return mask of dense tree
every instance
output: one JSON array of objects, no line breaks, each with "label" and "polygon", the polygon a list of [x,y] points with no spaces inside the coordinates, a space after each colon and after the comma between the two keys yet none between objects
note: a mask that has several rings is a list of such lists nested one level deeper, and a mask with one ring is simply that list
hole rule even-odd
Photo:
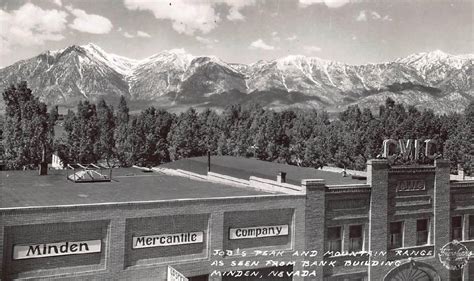
[{"label": "dense tree", "polygon": [[51,140],[49,116],[46,105],[34,97],[26,82],[21,82],[16,86],[12,85],[3,92],[3,98],[5,102],[5,118],[3,132],[3,153],[7,168],[13,169],[24,168],[31,168],[38,164],[42,161],[43,157],[47,157],[51,151]]},{"label": "dense tree", "polygon": [[115,122],[114,113],[112,108],[108,106],[104,99],[101,99],[97,106],[97,123],[99,131],[98,139],[96,145],[96,150],[100,159],[104,159],[109,167],[111,165],[110,161],[115,157],[115,140],[114,136],[115,130]]},{"label": "dense tree", "polygon": [[64,128],[66,132],[66,139],[64,143],[67,148],[61,154],[66,157],[66,163],[82,163],[87,164],[96,162],[100,159],[102,154],[99,150],[98,141],[100,134],[97,118],[96,106],[88,101],[80,101],[77,107],[77,114],[70,110],[69,110],[64,122]]},{"label": "dense tree", "polygon": [[450,134],[452,135],[445,143],[444,148],[445,156],[450,159],[454,169],[459,166],[468,173],[472,174],[474,167],[474,102],[471,102],[465,110],[463,115],[461,115],[457,123],[456,130]]},{"label": "dense tree", "polygon": [[130,148],[128,140],[129,140],[128,136],[129,132],[129,120],[130,122],[129,109],[125,97],[121,96],[119,103],[118,108],[116,115],[116,128],[115,132],[116,154],[119,162],[121,166],[128,166],[132,164],[129,160],[131,159],[130,152]]},{"label": "dense tree", "polygon": [[151,166],[170,161],[167,136],[168,136],[174,117],[169,113],[162,110],[157,110],[152,106],[141,113],[136,120],[134,131],[136,135],[134,138],[135,153],[133,155],[135,159],[134,163],[143,166]]},{"label": "dense tree", "polygon": [[200,137],[200,129],[198,119],[198,115],[195,109],[191,108],[185,112],[180,115],[171,127],[170,134],[168,137],[169,144],[169,148],[170,156],[172,160],[176,160],[184,158],[203,155],[206,148],[200,147],[199,135]]},{"label": "dense tree", "polygon": [[[422,111],[412,106],[405,107],[388,98],[376,116],[368,109],[362,109],[356,105],[348,108],[331,119],[326,111],[291,109],[280,111],[265,109],[258,104],[242,105],[230,105],[221,113],[208,109],[198,112],[192,108],[177,115],[150,107],[137,114],[130,115],[126,100],[122,96],[116,112],[102,99],[97,106],[86,101],[79,103],[76,112],[68,111],[63,123],[66,136],[55,146],[65,162],[75,162],[88,163],[117,158],[121,166],[139,165],[150,166],[182,158],[205,155],[209,151],[213,154],[247,157],[317,168],[330,164],[351,169],[365,169],[366,160],[381,156],[383,139],[434,139],[438,144],[438,152],[451,161],[453,169],[461,165],[468,173],[472,173],[474,158],[474,103],[470,104],[462,114],[435,115],[430,109]],[[9,168],[16,168],[40,161],[43,146],[49,149],[53,135],[52,127],[58,117],[57,108],[53,108],[48,116],[45,106],[32,97],[25,84],[18,89],[14,87],[6,91],[7,109],[4,125],[3,142],[6,148],[4,152],[0,151],[10,163]],[[397,158],[391,162],[395,164],[425,164],[429,159]],[[31,147],[32,143],[41,143],[41,147]]]}]

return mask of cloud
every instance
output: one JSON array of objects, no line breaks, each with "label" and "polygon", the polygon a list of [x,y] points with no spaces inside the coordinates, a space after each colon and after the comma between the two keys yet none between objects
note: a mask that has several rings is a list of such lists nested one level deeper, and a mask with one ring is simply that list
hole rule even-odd
[{"label": "cloud", "polygon": [[263,39],[258,39],[250,44],[250,48],[258,49],[269,50],[273,50],[276,48],[273,46],[269,45],[262,40]]},{"label": "cloud", "polygon": [[186,52],[184,48],[177,48],[173,49],[167,51],[169,52],[177,54],[186,54]]},{"label": "cloud", "polygon": [[49,0],[50,2],[58,6],[62,6],[62,0]]},{"label": "cloud", "polygon": [[196,40],[204,44],[208,44],[207,45],[214,43],[218,43],[219,41],[220,40],[208,38],[200,36],[195,36]]},{"label": "cloud", "polygon": [[226,5],[230,7],[229,10],[229,14],[227,15],[227,19],[231,21],[236,21],[240,20],[241,21],[245,19],[241,12],[242,9],[247,6],[251,6],[255,4],[255,0],[244,0],[246,1],[238,0],[219,0],[216,2],[221,2],[226,4]]},{"label": "cloud", "polygon": [[367,21],[367,14],[365,10],[362,10],[362,12],[361,10],[356,18],[356,21]]},{"label": "cloud", "polygon": [[94,34],[105,34],[111,31],[113,26],[111,22],[108,18],[99,15],[91,14],[87,14],[84,10],[76,9],[71,6],[67,6],[66,8],[69,12],[75,16],[74,22],[68,25],[71,28],[82,32]]},{"label": "cloud", "polygon": [[220,14],[216,10],[216,6],[221,5],[226,5],[229,9],[226,18],[232,21],[244,20],[245,18],[241,12],[244,7],[256,4],[254,0],[245,1],[233,0],[200,1],[190,0],[151,1],[136,0],[124,0],[125,7],[130,10],[134,10],[151,11],[156,19],[171,20],[173,29],[179,33],[191,35],[198,31],[204,34],[208,33],[215,28],[222,19]]},{"label": "cloud", "polygon": [[12,50],[15,46],[26,46],[41,45],[48,41],[61,41],[64,37],[61,33],[66,29],[67,17],[67,13],[55,9],[45,10],[31,3],[26,3],[17,10],[9,12],[0,9],[0,52],[7,53]]},{"label": "cloud", "polygon": [[143,31],[139,30],[137,32],[137,37],[147,38],[151,38],[152,36],[149,34]]},{"label": "cloud", "polygon": [[332,8],[337,8],[341,7],[350,2],[350,0],[299,0],[300,5],[303,7],[305,7],[314,4],[320,4],[324,3],[327,7]]},{"label": "cloud", "polygon": [[278,32],[275,31],[271,33],[272,39],[274,41],[278,42],[280,41],[280,37],[278,36]]},{"label": "cloud", "polygon": [[[129,38],[134,38],[138,37],[145,38],[150,38],[153,36],[143,31],[139,30],[135,33],[137,34],[132,34],[126,31],[122,33],[124,37]],[[117,30],[120,32],[123,30],[120,28]]]},{"label": "cloud", "polygon": [[378,20],[383,21],[392,21],[392,18],[388,15],[383,16],[383,17],[378,13],[376,11],[370,10],[361,10],[356,18],[356,21],[367,21],[370,19],[376,21]]},{"label": "cloud", "polygon": [[297,39],[297,36],[296,35],[292,35],[292,36],[286,38],[287,41],[293,41]]},{"label": "cloud", "polygon": [[127,32],[125,32],[123,33],[124,37],[129,38],[134,38],[135,36]]},{"label": "cloud", "polygon": [[322,49],[320,47],[316,46],[304,46],[303,48],[307,53],[311,53],[320,52]]},{"label": "cloud", "polygon": [[195,36],[195,39],[204,45],[205,45],[205,47],[209,49],[213,49],[215,44],[219,42],[219,40],[217,39],[208,38],[200,36]]}]

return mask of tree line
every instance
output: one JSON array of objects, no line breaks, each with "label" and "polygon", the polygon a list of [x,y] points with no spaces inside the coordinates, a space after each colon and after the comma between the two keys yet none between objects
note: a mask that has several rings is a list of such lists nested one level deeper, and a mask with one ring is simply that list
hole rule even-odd
[{"label": "tree line", "polygon": [[[219,113],[209,108],[199,112],[192,108],[180,114],[170,113],[164,110],[150,107],[137,114],[130,114],[126,100],[122,96],[116,109],[102,100],[95,104],[85,101],[79,102],[75,111],[69,110],[63,121],[64,135],[54,137],[54,126],[59,118],[57,106],[48,111],[46,105],[33,96],[25,82],[5,89],[3,96],[6,106],[3,128],[3,138],[0,154],[9,169],[33,167],[42,161],[43,154],[57,153],[65,163],[94,163],[99,162],[112,166],[153,166],[163,163],[189,157],[205,155],[209,151],[215,155],[226,155],[256,158],[262,160],[316,168],[330,164],[351,169],[363,170],[368,159],[380,157],[383,139],[432,139],[437,142],[438,152],[451,161],[453,169],[459,164],[469,173],[474,165],[474,102],[469,103],[464,112],[438,115],[429,110],[422,111],[412,106],[406,107],[389,99],[379,107],[377,114],[357,106],[350,106],[333,119],[324,111],[297,109],[288,109],[281,111],[266,109],[257,104],[244,106],[238,104],[229,106]],[[404,164],[425,163],[427,159],[400,159],[392,160]]]}]

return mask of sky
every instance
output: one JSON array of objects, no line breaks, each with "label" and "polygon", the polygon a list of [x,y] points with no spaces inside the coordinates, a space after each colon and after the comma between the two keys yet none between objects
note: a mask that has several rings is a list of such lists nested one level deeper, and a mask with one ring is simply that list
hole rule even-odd
[{"label": "sky", "polygon": [[474,1],[468,0],[305,0],[94,0],[0,0],[0,67],[4,67],[22,59],[33,57],[47,50],[56,50],[72,45],[96,44],[108,52],[136,59],[142,59],[165,50],[182,49],[193,55],[215,55],[227,62],[238,63],[252,63],[262,60],[271,60],[290,55],[304,55],[353,64],[375,63],[388,61],[415,53],[439,50],[452,54],[474,53],[474,34],[473,27]]}]

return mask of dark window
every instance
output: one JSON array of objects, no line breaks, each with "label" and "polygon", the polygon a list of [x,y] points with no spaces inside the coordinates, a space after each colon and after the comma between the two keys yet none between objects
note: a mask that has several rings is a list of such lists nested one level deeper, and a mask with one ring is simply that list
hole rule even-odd
[{"label": "dark window", "polygon": [[429,230],[429,226],[428,219],[420,219],[422,220],[417,220],[417,244],[415,245],[424,245],[428,243]]},{"label": "dark window", "polygon": [[401,222],[393,222],[391,223],[390,224],[390,247],[391,249],[395,248],[399,248],[403,246],[403,223]]},{"label": "dark window", "polygon": [[451,270],[450,273],[450,279],[448,280],[455,281],[462,281],[463,279],[463,271],[462,269],[460,270]]},{"label": "dark window", "polygon": [[329,227],[327,231],[328,231],[327,236],[327,250],[330,251],[335,251],[340,252],[341,250],[342,241],[341,236],[341,227]]},{"label": "dark window", "polygon": [[474,239],[474,215],[470,215],[469,218],[469,239],[472,240]]},{"label": "dark window", "polygon": [[349,251],[354,252],[362,251],[363,237],[363,229],[362,225],[351,225],[353,226],[349,226]]},{"label": "dark window", "polygon": [[452,229],[452,240],[457,240],[461,241],[462,239],[462,231],[463,233],[462,224],[462,216],[455,216],[457,217],[452,217],[451,227]]}]

